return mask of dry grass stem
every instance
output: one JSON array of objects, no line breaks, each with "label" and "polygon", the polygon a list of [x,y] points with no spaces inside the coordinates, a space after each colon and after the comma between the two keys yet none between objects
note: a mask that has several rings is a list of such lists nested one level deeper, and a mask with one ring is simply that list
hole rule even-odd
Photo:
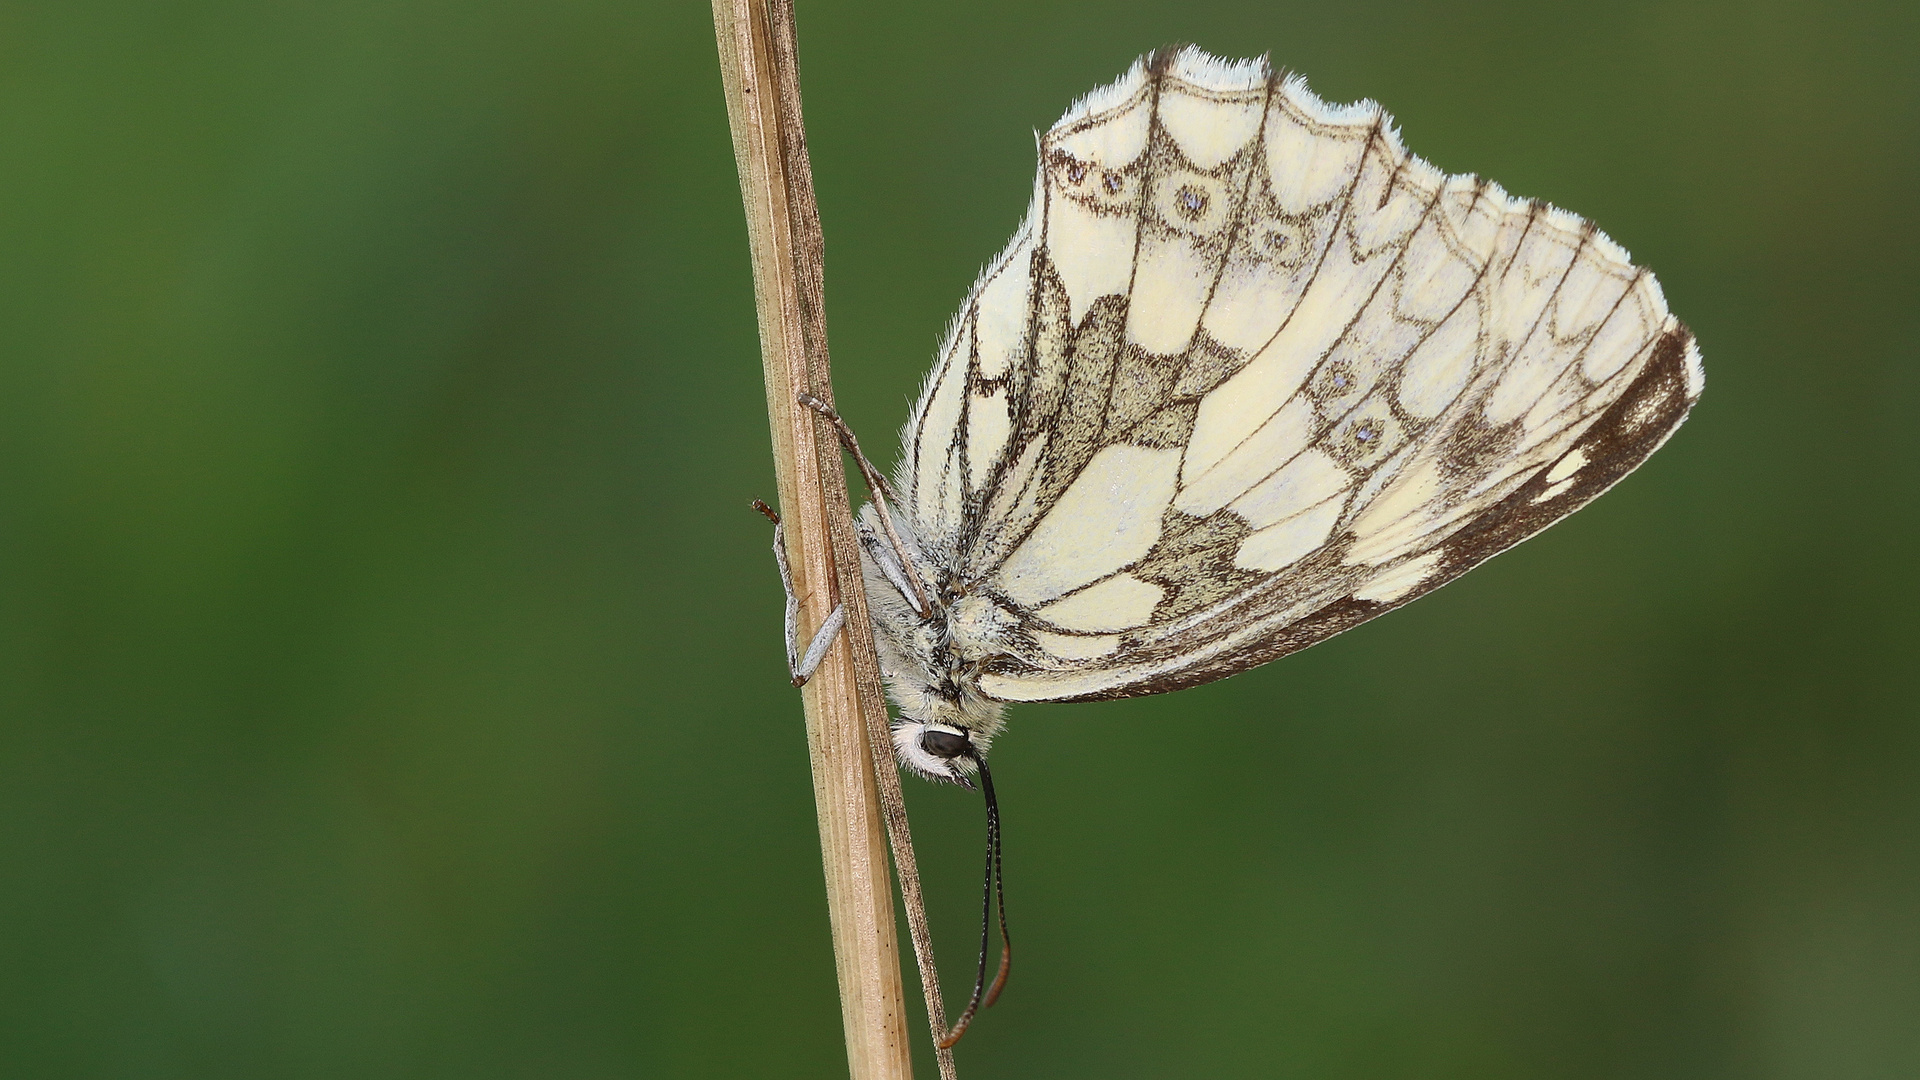
[{"label": "dry grass stem", "polygon": [[[887,714],[865,600],[839,446],[832,426],[796,401],[805,392],[832,403],[822,300],[822,244],[800,109],[792,7],[789,0],[714,0],[713,7],[727,102],[748,224],[777,485],[804,642],[839,602],[847,605],[847,627],[802,692],[846,1040],[853,1080],[894,1080],[912,1075],[885,841],[892,840],[935,1039],[946,1031],[900,789],[888,736]],[[955,1076],[950,1051],[935,1051],[943,1080]]]}]

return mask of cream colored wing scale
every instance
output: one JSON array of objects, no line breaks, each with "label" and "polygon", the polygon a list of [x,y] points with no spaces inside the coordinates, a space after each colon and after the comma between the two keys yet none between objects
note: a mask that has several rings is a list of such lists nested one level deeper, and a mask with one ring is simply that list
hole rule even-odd
[{"label": "cream colored wing scale", "polygon": [[1153,57],[1077,104],[1042,138],[1033,207],[1008,248],[983,274],[955,323],[906,431],[898,482],[912,530],[966,609],[958,626],[981,661],[979,689],[998,700],[1088,699],[1157,692],[1227,675],[1314,643],[1431,590],[1579,508],[1638,465],[1678,426],[1703,386],[1692,337],[1669,313],[1655,280],[1588,222],[1469,176],[1447,176],[1408,152],[1377,105],[1331,106],[1259,61],[1228,64],[1191,49]]}]

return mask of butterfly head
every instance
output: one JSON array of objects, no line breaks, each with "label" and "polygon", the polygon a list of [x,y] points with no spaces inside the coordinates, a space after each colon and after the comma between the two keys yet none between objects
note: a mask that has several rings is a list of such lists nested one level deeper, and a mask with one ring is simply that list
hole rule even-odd
[{"label": "butterfly head", "polygon": [[875,638],[890,695],[898,709],[892,728],[892,741],[901,766],[928,780],[972,787],[970,777],[978,771],[993,738],[1001,727],[1004,705],[981,694],[972,668],[954,648],[954,635],[944,608],[929,620],[910,615],[903,606],[889,608],[874,604]]},{"label": "butterfly head", "polygon": [[892,735],[897,757],[901,764],[927,780],[973,787],[971,776],[977,772],[986,749],[986,737],[968,729],[944,723],[902,718],[892,726]]}]

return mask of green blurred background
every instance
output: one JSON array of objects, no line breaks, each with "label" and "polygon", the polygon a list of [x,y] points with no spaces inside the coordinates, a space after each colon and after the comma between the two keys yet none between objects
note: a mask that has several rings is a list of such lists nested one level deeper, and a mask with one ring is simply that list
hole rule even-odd
[{"label": "green blurred background", "polygon": [[[707,7],[688,0],[300,0],[154,3],[0,3],[0,1075],[41,1078],[836,1076],[845,1071],[798,700],[784,682],[767,528],[745,503],[773,492],[743,225]],[[838,397],[869,444],[888,448],[950,312],[1025,209],[1035,129],[1153,45],[1186,39],[1232,57],[1269,51],[1332,100],[1381,99],[1425,157],[1591,216],[1653,269],[1702,342],[1710,386],[1693,419],[1647,467],[1580,516],[1407,610],[1256,673],[1156,700],[1017,709],[996,754],[1018,964],[1008,994],[960,1048],[969,1076],[1893,1079],[1920,1076],[1920,543],[1920,60],[1915,4],[1215,3],[800,3],[802,63],[824,222]],[[966,793],[909,785],[952,996],[969,976],[982,814]]]}]

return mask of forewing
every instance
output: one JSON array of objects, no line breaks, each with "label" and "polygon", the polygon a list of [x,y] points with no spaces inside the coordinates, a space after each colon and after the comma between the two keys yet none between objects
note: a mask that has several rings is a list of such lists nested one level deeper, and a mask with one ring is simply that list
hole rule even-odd
[{"label": "forewing", "polygon": [[1703,385],[1697,353],[1649,275],[1588,223],[1470,177],[1448,177],[1407,152],[1377,105],[1332,107],[1259,63],[1227,64],[1186,49],[1154,59],[1076,106],[1040,140],[1041,168],[1028,221],[969,296],[909,427],[900,483],[931,562],[995,608],[980,689],[1002,700],[1086,699],[1156,692],[1224,676],[1302,648],[1425,593],[1580,507],[1639,464],[1679,425]]}]

